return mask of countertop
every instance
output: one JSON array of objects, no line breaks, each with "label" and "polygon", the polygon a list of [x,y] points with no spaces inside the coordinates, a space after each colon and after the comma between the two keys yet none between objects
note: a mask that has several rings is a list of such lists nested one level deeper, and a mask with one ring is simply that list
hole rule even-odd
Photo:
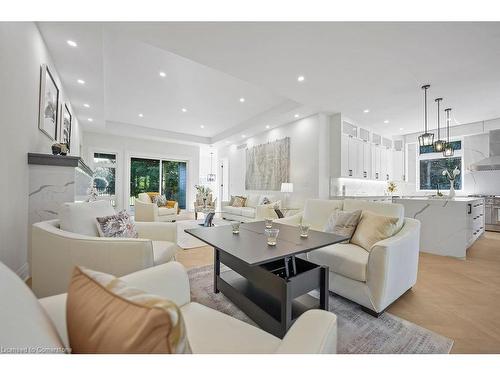
[{"label": "countertop", "polygon": [[429,201],[433,201],[442,202],[446,201],[465,202],[470,202],[480,200],[484,198],[474,197],[455,197],[451,199],[446,198],[446,197],[441,198],[431,197],[427,197],[423,196],[421,197],[396,197],[393,199],[402,200],[412,200]]}]

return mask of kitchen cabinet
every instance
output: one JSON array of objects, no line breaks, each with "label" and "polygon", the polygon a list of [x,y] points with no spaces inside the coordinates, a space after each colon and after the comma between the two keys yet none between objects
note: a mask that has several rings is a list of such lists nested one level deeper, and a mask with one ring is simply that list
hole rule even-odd
[{"label": "kitchen cabinet", "polygon": [[376,145],[372,145],[372,150],[371,152],[372,158],[371,162],[372,166],[372,179],[375,180],[380,180],[382,179],[381,170],[381,146]]},{"label": "kitchen cabinet", "polygon": [[357,138],[345,135],[342,135],[341,151],[341,171],[342,177],[351,177],[367,179],[371,179],[371,145]]},{"label": "kitchen cabinet", "polygon": [[404,154],[402,150],[394,150],[393,153],[393,160],[392,164],[393,168],[392,175],[392,180],[399,181],[403,181],[405,180],[404,171]]}]

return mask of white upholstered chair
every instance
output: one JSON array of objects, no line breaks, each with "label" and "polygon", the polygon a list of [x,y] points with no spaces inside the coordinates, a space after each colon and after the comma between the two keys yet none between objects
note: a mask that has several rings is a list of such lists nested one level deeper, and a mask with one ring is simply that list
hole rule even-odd
[{"label": "white upholstered chair", "polygon": [[162,207],[158,207],[158,205],[152,202],[151,197],[146,193],[140,193],[136,199],[134,203],[135,207],[135,220],[139,222],[172,222],[176,221],[177,217],[178,207],[178,202],[176,202],[173,208]]},{"label": "white upholstered chair", "polygon": [[334,210],[339,209],[346,211],[362,210],[385,216],[398,217],[401,228],[394,236],[375,243],[369,251],[351,243],[330,245],[311,252],[307,254],[307,259],[317,264],[329,266],[329,289],[333,292],[362,305],[366,311],[377,316],[416,283],[417,278],[419,251],[420,221],[404,217],[404,208],[401,204],[381,203],[350,199],[340,200],[329,200],[311,199],[306,201],[303,212],[275,221],[290,225],[298,225],[302,222],[307,222],[313,230],[323,231],[325,224]]},{"label": "white upholstered chair", "polygon": [[[171,300],[179,306],[186,325],[186,330],[190,346],[194,354],[210,353],[219,354],[240,353],[238,354],[269,353],[285,354],[290,353],[335,353],[337,341],[337,325],[336,316],[330,312],[319,310],[310,310],[299,317],[282,340],[254,326],[190,300],[190,289],[188,276],[182,265],[176,262],[165,264],[133,273],[122,278],[128,285]],[[0,299],[2,303],[0,307],[0,347],[5,348],[32,348],[37,353],[64,353],[69,344],[66,326],[66,294],[61,294],[37,300],[25,283],[13,272],[0,262]]]},{"label": "white upholstered chair", "polygon": [[144,223],[135,223],[140,238],[113,238],[99,237],[95,217],[111,215],[115,212],[108,201],[97,201],[89,203],[66,203],[62,205],[58,219],[36,223],[32,227],[32,254],[31,269],[33,290],[38,297],[43,297],[66,292],[74,265],[81,265],[91,269],[112,274],[119,277],[143,269],[174,260],[178,249],[177,242],[177,227],[175,223],[148,222]]}]

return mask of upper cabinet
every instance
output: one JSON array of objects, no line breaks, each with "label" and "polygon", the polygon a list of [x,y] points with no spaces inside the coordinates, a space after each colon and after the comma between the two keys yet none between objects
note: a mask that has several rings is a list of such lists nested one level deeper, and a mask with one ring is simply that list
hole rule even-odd
[{"label": "upper cabinet", "polygon": [[[333,117],[337,122],[332,124],[331,146],[335,149],[339,148],[340,152],[331,154],[338,157],[332,156],[333,165],[332,172],[333,176],[355,178],[379,181],[387,181],[391,180],[400,181],[404,181],[405,177],[404,168],[404,161],[403,140],[398,140],[394,141],[388,138],[383,137],[364,128],[359,127],[348,121],[342,120],[339,114],[338,117]],[[340,158],[340,171],[338,168]]]}]

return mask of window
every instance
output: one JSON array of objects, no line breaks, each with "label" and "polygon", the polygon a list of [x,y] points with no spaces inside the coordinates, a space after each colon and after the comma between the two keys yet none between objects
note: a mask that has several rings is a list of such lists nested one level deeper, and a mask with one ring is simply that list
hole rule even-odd
[{"label": "window", "polygon": [[186,206],[187,162],[157,159],[131,158],[130,181],[130,198],[129,203],[132,207],[139,193],[148,192],[161,192],[169,200],[174,200],[178,202],[180,208],[185,210]]},{"label": "window", "polygon": [[[457,157],[428,159],[420,159],[420,190],[446,190],[450,189],[450,182],[447,177],[442,175],[443,170],[448,169],[446,170],[452,171],[456,166],[460,170],[462,170],[462,156]],[[458,190],[462,190],[462,173],[455,178],[454,184],[454,188]]]},{"label": "window", "polygon": [[115,195],[116,166],[116,154],[104,153],[94,153],[94,176],[94,184],[97,190],[99,196],[114,197]]}]

